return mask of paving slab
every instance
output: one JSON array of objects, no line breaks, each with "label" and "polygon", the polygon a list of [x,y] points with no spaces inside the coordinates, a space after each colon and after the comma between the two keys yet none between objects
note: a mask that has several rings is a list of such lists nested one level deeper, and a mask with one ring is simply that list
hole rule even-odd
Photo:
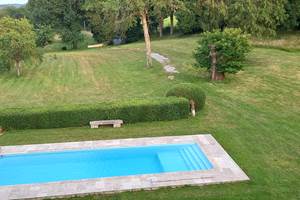
[{"label": "paving slab", "polygon": [[158,53],[151,53],[151,57],[163,65],[165,67],[163,67],[165,71],[166,72],[170,74],[180,73],[178,71],[174,66],[170,64],[170,60],[166,57]]}]

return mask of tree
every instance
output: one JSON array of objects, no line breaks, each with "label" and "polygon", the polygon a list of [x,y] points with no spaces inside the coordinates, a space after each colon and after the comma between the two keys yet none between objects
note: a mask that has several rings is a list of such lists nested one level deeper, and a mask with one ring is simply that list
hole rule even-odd
[{"label": "tree", "polygon": [[281,29],[286,30],[300,30],[300,4],[299,0],[288,0],[285,5],[285,11],[287,15],[286,20],[284,20],[280,26]]},{"label": "tree", "polygon": [[29,0],[27,7],[30,12],[30,18],[36,26],[41,25],[45,25],[53,27],[62,37],[63,42],[69,43],[74,49],[78,49],[78,44],[82,41],[84,37],[81,33],[81,27],[84,20],[84,16],[85,14],[82,7],[85,1],[83,0],[54,0],[50,1],[46,0]]},{"label": "tree", "polygon": [[184,4],[183,0],[157,0],[155,1],[154,2],[154,9],[159,19],[159,25],[160,37],[162,36],[163,26],[163,21],[166,16],[169,16],[170,18],[170,35],[173,35],[174,31],[174,16],[177,11],[185,8],[185,4]]},{"label": "tree", "polygon": [[180,9],[184,8],[184,2],[183,4],[182,0],[165,0],[167,3],[167,8],[169,12],[170,18],[170,35],[173,35],[174,31],[174,18],[175,12],[179,10]]},{"label": "tree", "polygon": [[286,0],[246,0],[248,1],[242,0],[231,0],[228,13],[229,13],[226,19],[226,23],[228,27],[237,27],[253,35],[260,36],[265,35],[269,36],[275,35],[278,27],[282,22],[284,22],[287,16],[285,12],[285,4]]},{"label": "tree", "polygon": [[194,55],[197,62],[197,67],[205,68],[211,72],[212,80],[221,80],[225,78],[225,73],[236,73],[243,69],[243,62],[245,59],[246,55],[250,50],[250,45],[248,40],[248,36],[242,33],[241,29],[233,29],[227,28],[223,31],[215,30],[212,32],[205,32],[202,34],[198,43],[199,45],[196,50]]},{"label": "tree", "polygon": [[177,12],[178,26],[179,30],[180,30],[184,33],[193,33],[199,31],[211,31],[215,29],[222,29],[225,25],[225,18],[228,13],[228,6],[226,0],[185,0],[184,3],[186,9],[182,9]]},{"label": "tree", "polygon": [[[114,21],[115,32],[119,32],[120,34],[124,34],[131,27],[135,25],[137,19],[135,18],[139,17],[142,23],[146,49],[146,62],[148,67],[152,66],[151,49],[151,41],[149,31],[148,18],[150,9],[155,5],[153,0],[91,0],[86,2],[85,6],[87,13],[89,10],[93,10],[97,9],[105,11],[102,12],[103,16],[102,20],[106,20],[113,13],[113,20],[109,20],[109,22]],[[92,24],[105,23],[105,21],[101,22],[91,21]]]},{"label": "tree", "polygon": [[22,18],[26,16],[28,16],[28,14],[27,10],[23,7],[15,8],[17,7],[10,6],[8,7],[6,7],[2,9],[0,9],[0,18],[5,17],[10,17],[15,18],[17,19]]},{"label": "tree", "polygon": [[5,17],[0,20],[0,51],[1,53],[7,61],[5,62],[14,62],[16,67],[17,75],[20,76],[21,74],[21,62],[28,59],[32,57],[36,54],[35,35],[33,30],[33,26],[30,24],[28,20],[24,18],[20,19],[14,19],[9,17]]},{"label": "tree", "polygon": [[125,38],[125,42],[128,43],[134,42],[139,40],[139,39],[143,38],[143,29],[141,23],[140,18],[137,18],[135,25],[134,25],[127,30],[129,31],[126,31]]},{"label": "tree", "polygon": [[[177,12],[178,26],[181,31],[185,33],[190,33],[196,31],[211,31],[215,29],[224,29],[225,27],[240,28],[244,31],[256,36],[261,36],[265,35],[269,36],[275,35],[279,26],[283,24],[288,25],[290,21],[293,25],[298,24],[299,3],[296,3],[297,0],[184,0],[185,6],[189,10],[180,10]],[[290,19],[287,19],[288,15]]]},{"label": "tree", "polygon": [[78,44],[84,40],[84,36],[81,32],[81,24],[83,21],[84,12],[82,10],[82,5],[84,4],[84,0],[65,0],[63,1],[59,1],[62,2],[58,5],[61,7],[61,11],[60,11],[62,15],[63,16],[58,18],[58,22],[60,29],[60,33],[64,42],[71,44],[71,45],[73,49],[77,49],[78,48]]},{"label": "tree", "polygon": [[154,12],[158,19],[159,25],[159,37],[162,37],[163,35],[164,22],[164,18],[167,17],[167,7],[168,5],[166,0],[157,0],[156,4],[154,8]]},{"label": "tree", "polygon": [[51,26],[47,25],[37,25],[37,28],[35,28],[36,38],[36,42],[37,46],[42,47],[43,47],[50,43],[52,40],[54,36],[53,30],[52,30]]},{"label": "tree", "polygon": [[105,1],[87,1],[83,7],[85,9],[87,18],[90,24],[91,30],[92,33],[95,40],[101,43],[106,42],[111,42],[114,37],[114,36],[119,33],[116,33],[116,24],[117,12],[115,8],[113,7],[109,7],[106,3],[105,5]]},{"label": "tree", "polygon": [[29,0],[27,4],[26,3],[26,7],[30,14],[29,15],[29,19],[36,25],[50,25],[48,26],[54,27],[58,24],[58,20],[57,19],[60,12],[59,4],[58,0],[47,1],[49,0]]}]

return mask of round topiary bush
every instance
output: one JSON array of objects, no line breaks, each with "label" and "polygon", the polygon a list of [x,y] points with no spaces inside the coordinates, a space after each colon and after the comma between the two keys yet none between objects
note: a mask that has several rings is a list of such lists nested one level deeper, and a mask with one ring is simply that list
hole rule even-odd
[{"label": "round topiary bush", "polygon": [[182,97],[186,98],[190,100],[191,108],[193,111],[193,106],[196,111],[197,111],[201,110],[204,106],[205,104],[206,96],[202,89],[196,85],[195,84],[187,83],[184,83],[176,85],[167,92],[166,96],[171,96]]},{"label": "round topiary bush", "polygon": [[212,77],[212,80],[221,80],[225,78],[225,73],[230,73],[234,74],[238,72],[243,69],[246,55],[250,52],[251,48],[248,35],[243,33],[241,29],[231,28],[225,28],[224,32],[220,30],[215,30],[211,32],[206,32],[202,33],[199,41],[197,49],[195,51],[194,56],[197,62],[197,67],[205,68],[212,73],[213,69],[212,68],[212,56],[211,52],[213,46],[216,52],[216,71],[217,77]]}]

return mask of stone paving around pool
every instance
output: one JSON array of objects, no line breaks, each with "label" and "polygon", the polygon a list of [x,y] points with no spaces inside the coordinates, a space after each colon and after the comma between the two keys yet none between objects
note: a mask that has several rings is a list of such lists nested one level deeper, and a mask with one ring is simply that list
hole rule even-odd
[{"label": "stone paving around pool", "polygon": [[69,150],[86,150],[104,148],[147,146],[156,145],[197,143],[213,165],[213,169],[196,171],[140,175],[116,177],[79,180],[34,184],[7,186],[0,186],[0,200],[13,199],[21,199],[58,197],[99,193],[106,193],[145,189],[154,189],[162,187],[189,185],[196,185],[217,184],[229,182],[244,181],[249,180],[248,177],[225,151],[218,142],[214,139],[212,135],[206,135],[176,136],[165,137],[145,138],[94,141],[35,145],[13,146],[7,146],[1,147],[0,155],[19,154],[42,152],[53,152]]}]

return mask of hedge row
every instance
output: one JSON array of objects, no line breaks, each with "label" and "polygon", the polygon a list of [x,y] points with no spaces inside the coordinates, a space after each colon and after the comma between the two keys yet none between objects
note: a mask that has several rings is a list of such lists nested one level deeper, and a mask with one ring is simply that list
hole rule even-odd
[{"label": "hedge row", "polygon": [[174,120],[187,117],[189,114],[189,103],[187,99],[172,97],[164,98],[136,99],[123,101],[81,105],[71,105],[56,107],[26,108],[19,108],[0,110],[0,127],[7,129],[32,129],[53,128],[76,127],[89,125],[90,121],[98,120],[121,119],[126,123],[130,123],[152,121]]}]

